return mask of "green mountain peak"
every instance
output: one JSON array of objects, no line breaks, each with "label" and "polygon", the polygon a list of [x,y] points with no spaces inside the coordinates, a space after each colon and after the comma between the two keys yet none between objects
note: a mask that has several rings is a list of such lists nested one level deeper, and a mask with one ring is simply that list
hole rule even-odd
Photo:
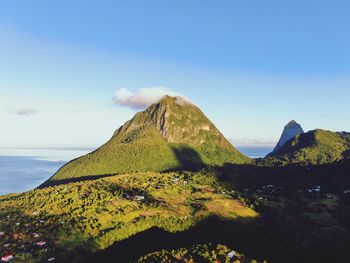
[{"label": "green mountain peak", "polygon": [[315,129],[306,133],[298,134],[288,141],[279,149],[275,152],[269,154],[269,156],[280,160],[292,163],[298,163],[321,164],[339,161],[350,156],[350,134],[343,132],[335,132],[319,129]]},{"label": "green mountain peak", "polygon": [[56,184],[60,181],[78,180],[82,178],[133,172],[141,172],[152,171],[157,172],[184,169],[188,170],[195,169],[208,165],[213,166],[222,165],[226,163],[245,163],[251,160],[236,150],[199,108],[184,98],[178,97],[164,96],[161,100],[149,106],[145,111],[139,112],[129,121],[115,131],[111,139],[95,151],[72,161],[64,166],[48,181],[44,185]]},{"label": "green mountain peak", "polygon": [[120,128],[116,131],[114,135],[117,136],[124,133],[128,133],[138,129],[141,127],[154,127],[167,143],[177,143],[186,144],[194,146],[199,146],[207,143],[211,143],[215,142],[222,147],[230,147],[228,142],[209,119],[204,115],[198,107],[184,99],[180,97],[176,97],[164,96],[160,101],[152,105],[144,111],[136,114],[133,119],[127,122]]}]

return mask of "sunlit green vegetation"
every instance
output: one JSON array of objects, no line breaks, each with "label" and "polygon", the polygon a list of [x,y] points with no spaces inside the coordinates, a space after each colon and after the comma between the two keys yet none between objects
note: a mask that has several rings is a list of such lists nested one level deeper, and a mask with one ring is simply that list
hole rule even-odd
[{"label": "sunlit green vegetation", "polygon": [[[15,251],[16,258],[24,261],[43,259],[54,256],[58,258],[68,255],[70,251],[81,249],[92,251],[108,247],[117,241],[123,240],[137,233],[156,226],[169,232],[184,231],[206,217],[215,214],[228,220],[243,218],[253,218],[257,216],[256,212],[246,206],[243,202],[227,194],[223,194],[226,190],[225,185],[219,183],[216,179],[216,173],[205,170],[197,173],[185,172],[159,174],[155,173],[148,173],[114,176],[96,180],[73,183],[29,191],[22,194],[13,194],[0,197],[0,231],[5,232],[5,238],[0,239],[0,252],[4,254],[9,251]],[[32,243],[42,239],[48,242],[44,250],[37,247]],[[10,243],[9,247],[4,247],[5,243]]]},{"label": "sunlit green vegetation", "polygon": [[169,262],[178,263],[182,262],[191,263],[219,262],[226,263],[231,263],[229,262],[238,263],[244,262],[249,263],[258,263],[258,261],[248,258],[238,252],[231,249],[224,245],[218,245],[207,244],[203,245],[195,245],[193,246],[170,250],[164,250],[148,254],[142,257],[138,261],[138,263],[165,263]]},{"label": "sunlit green vegetation", "polygon": [[[95,180],[79,182],[33,190],[22,194],[13,194],[0,197],[0,232],[6,233],[0,239],[0,253],[5,254],[11,251],[19,262],[35,262],[46,261],[50,256],[67,263],[67,257],[74,258],[131,240],[141,235],[140,239],[131,244],[142,246],[146,242],[158,243],[151,250],[139,251],[135,258],[153,251],[158,253],[145,256],[142,260],[148,260],[156,257],[160,260],[179,256],[182,252],[189,261],[202,255],[192,251],[192,245],[209,243],[224,244],[254,258],[267,259],[272,262],[279,262],[288,254],[291,263],[300,258],[306,262],[313,262],[318,255],[325,258],[329,256],[339,259],[344,255],[350,226],[350,196],[343,191],[350,188],[349,165],[345,161],[341,166],[335,165],[308,167],[299,166],[279,167],[266,167],[250,165],[231,165],[220,168],[202,170],[198,172],[140,173],[112,176]],[[170,235],[168,240],[180,234],[191,243],[162,246],[163,239],[144,238],[142,234],[153,229],[161,229]],[[210,247],[208,261],[215,259],[219,254],[215,247]],[[44,239],[48,243],[44,248],[36,247],[33,243]],[[321,186],[319,192],[308,192],[317,186]],[[187,247],[188,252],[176,251],[180,247]],[[126,252],[129,256],[134,253],[132,247]],[[320,252],[317,247],[327,247]],[[201,237],[191,239],[196,234]],[[218,221],[209,220],[218,217]]]},{"label": "sunlit green vegetation", "polygon": [[[270,156],[286,164],[294,163],[315,164],[321,164],[330,163],[342,160],[350,155],[350,134],[346,133],[339,133],[318,129],[303,134],[299,134],[289,141],[275,153],[272,153]],[[269,161],[273,163],[273,160]]]}]

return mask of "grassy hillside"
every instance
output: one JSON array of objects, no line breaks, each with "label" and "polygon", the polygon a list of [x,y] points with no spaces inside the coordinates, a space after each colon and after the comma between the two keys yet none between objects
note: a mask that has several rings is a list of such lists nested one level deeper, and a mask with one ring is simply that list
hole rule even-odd
[{"label": "grassy hillside", "polygon": [[90,176],[98,176],[136,172],[155,171],[153,172],[198,168],[208,165],[222,165],[226,163],[242,163],[249,162],[249,158],[237,151],[224,137],[196,106],[177,98],[166,96],[159,102],[151,106],[143,112],[137,113],[134,118],[126,123],[116,131],[111,139],[97,150],[87,155],[72,161],[60,169],[44,186],[54,184],[61,180],[71,179]]},{"label": "grassy hillside", "polygon": [[346,133],[339,133],[318,129],[317,130],[313,130],[306,133],[297,135],[292,139],[285,143],[286,144],[276,152],[270,154],[269,156],[288,163],[298,163],[321,164],[330,163],[342,160],[350,155],[350,134]]},{"label": "grassy hillside", "polygon": [[[223,193],[226,189],[216,179],[215,173],[207,172],[194,173],[184,172],[182,173],[168,173],[164,174],[148,173],[116,176],[90,181],[80,182],[38,189],[21,194],[13,194],[0,197],[0,231],[5,233],[0,239],[0,254],[14,253],[17,262],[40,262],[54,256],[60,262],[71,262],[66,260],[73,251],[74,257],[80,257],[80,251],[90,252],[108,247],[114,243],[124,240],[133,235],[156,226],[169,232],[183,231],[193,226],[203,219],[214,214],[229,221],[241,218],[253,218],[257,216],[256,212],[246,206],[243,202]],[[34,243],[43,240],[48,243],[42,248],[37,247]]]},{"label": "grassy hillside", "polygon": [[107,175],[131,172],[146,171],[162,171],[173,168],[179,167],[180,163],[177,159],[175,154],[171,147],[159,134],[153,127],[143,128],[143,127],[126,134],[119,134],[115,136],[108,142],[94,152],[79,158],[70,162],[61,168],[51,180],[59,180],[84,176]]}]

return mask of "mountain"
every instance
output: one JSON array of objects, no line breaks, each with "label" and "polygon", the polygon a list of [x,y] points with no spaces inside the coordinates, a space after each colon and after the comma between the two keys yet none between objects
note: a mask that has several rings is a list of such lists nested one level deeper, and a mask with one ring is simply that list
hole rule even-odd
[{"label": "mountain", "polygon": [[277,152],[285,143],[294,137],[299,134],[303,134],[304,132],[301,126],[296,121],[292,120],[285,126],[282,134],[278,142],[273,151],[273,153]]},{"label": "mountain", "polygon": [[294,163],[324,164],[339,161],[350,157],[350,133],[342,132],[335,132],[318,129],[305,133],[299,134],[285,143],[281,148],[276,151],[271,153],[268,157],[273,157],[283,161]]},{"label": "mountain", "polygon": [[180,97],[165,96],[158,102],[152,105],[142,112],[138,112],[133,118],[118,129],[110,140],[95,151],[72,161],[64,166],[51,178],[43,186],[54,184],[60,181],[79,179],[83,177],[99,176],[132,172],[151,171],[158,172],[171,170],[200,168],[205,165],[222,165],[226,163],[244,163],[251,160],[236,150],[205,115],[195,105]]}]

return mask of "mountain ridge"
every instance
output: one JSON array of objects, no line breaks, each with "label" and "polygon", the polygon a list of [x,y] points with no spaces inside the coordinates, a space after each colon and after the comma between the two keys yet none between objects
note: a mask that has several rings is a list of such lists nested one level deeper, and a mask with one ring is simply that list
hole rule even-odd
[{"label": "mountain ridge", "polygon": [[308,133],[299,134],[294,137],[285,143],[279,150],[268,155],[268,157],[276,158],[276,159],[291,163],[307,163],[316,165],[337,162],[350,157],[350,133],[342,132],[334,132],[321,129],[317,129],[306,132]]}]

